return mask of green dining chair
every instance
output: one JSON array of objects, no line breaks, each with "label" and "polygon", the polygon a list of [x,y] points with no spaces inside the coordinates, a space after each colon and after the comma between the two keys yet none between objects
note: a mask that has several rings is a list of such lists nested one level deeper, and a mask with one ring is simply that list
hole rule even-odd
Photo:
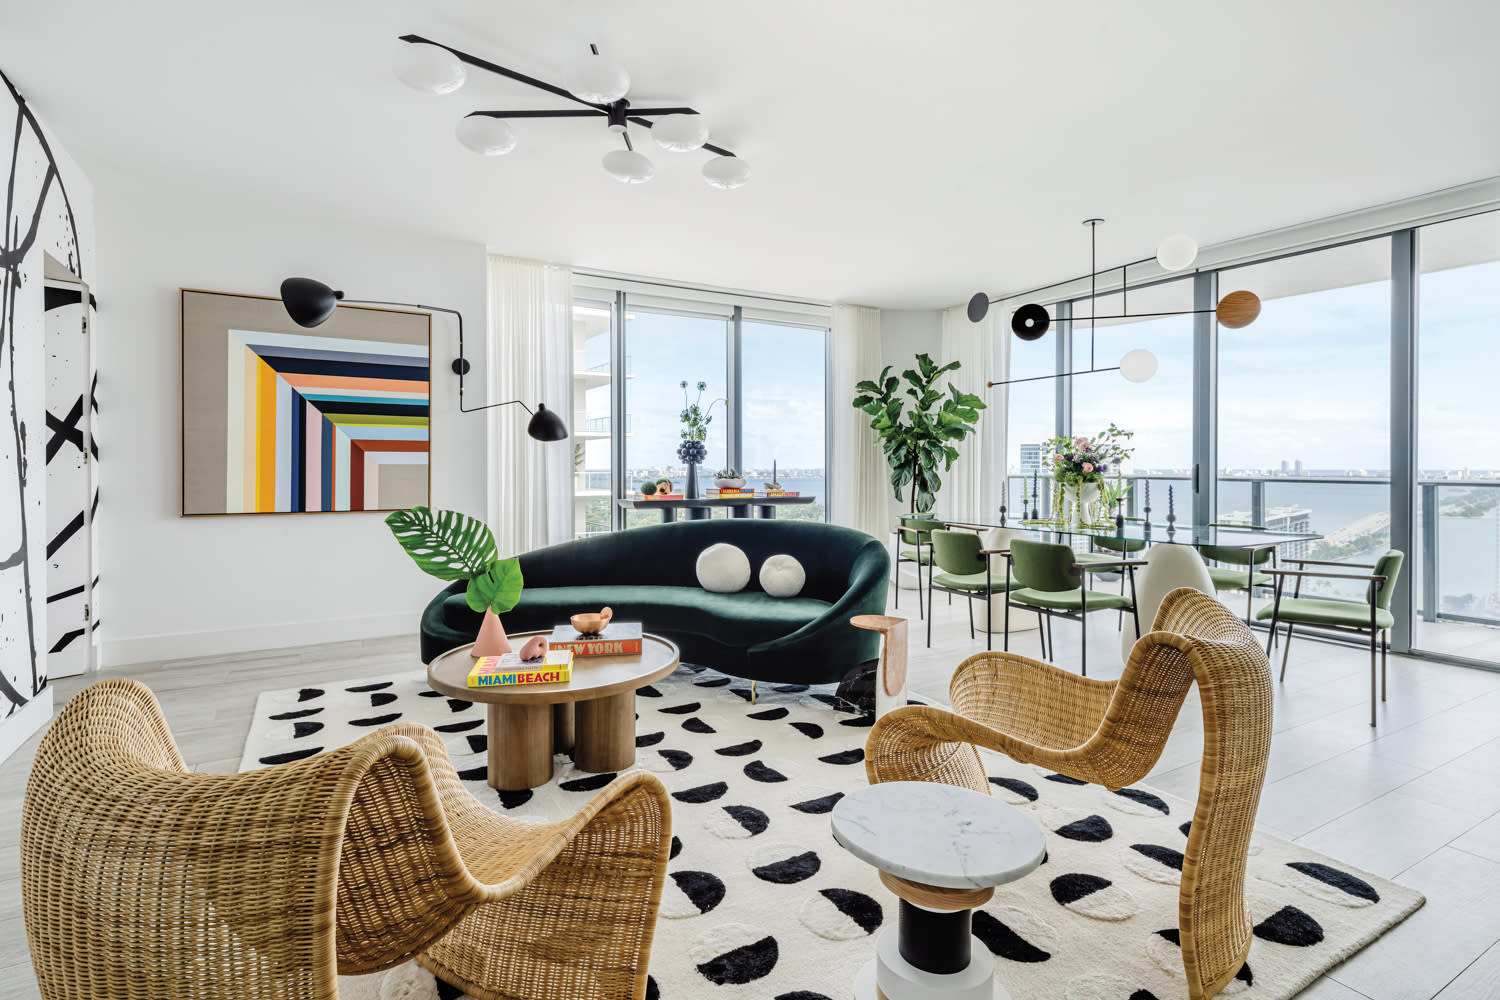
[{"label": "green dining chair", "polygon": [[[986,598],[986,649],[992,648],[992,606],[989,599],[992,594],[1004,592],[1008,587],[992,564],[992,557],[1003,554],[1004,550],[984,548],[982,538],[975,531],[937,528],[930,533],[933,567],[929,570],[927,608],[933,607],[933,593],[940,591],[967,598],[971,639],[975,637],[973,602],[977,594]],[[927,626],[927,647],[931,646],[932,615],[928,614]]]},{"label": "green dining chair", "polygon": [[[893,606],[899,610],[900,580],[901,563],[914,563],[917,575],[917,597],[919,604],[919,619],[924,617],[922,572],[925,565],[930,578],[932,557],[930,534],[933,528],[943,526],[931,513],[899,516],[897,525],[892,531],[895,551],[896,579]],[[911,551],[905,551],[904,547],[910,547]]]},{"label": "green dining chair", "polygon": [[[1119,561],[1131,553],[1144,550],[1150,543],[1145,539],[1129,539],[1117,537],[1096,537],[1089,539],[1095,548],[1107,550],[1103,552],[1092,551],[1076,554],[1076,561],[1086,572],[1099,573],[1119,572],[1120,580],[1120,593],[1123,597],[1125,591],[1127,574],[1119,568]],[[1117,625],[1123,625],[1123,608],[1118,612]],[[1140,521],[1132,518],[1127,521]]]},{"label": "green dining chair", "polygon": [[1104,568],[1106,563],[1094,560],[1086,567],[1077,561],[1077,555],[1069,545],[1016,539],[1011,542],[1007,555],[1005,588],[1007,593],[1004,627],[1004,649],[1008,651],[1010,607],[1043,613],[1045,618],[1043,659],[1047,658],[1046,648],[1050,646],[1054,663],[1056,651],[1051,632],[1051,619],[1057,617],[1079,621],[1083,630],[1081,642],[1081,674],[1086,677],[1087,632],[1086,619],[1088,610],[1130,609],[1139,635],[1139,623],[1135,600],[1135,567],[1145,565],[1144,560],[1118,559],[1111,565],[1124,571],[1130,586],[1130,597],[1084,588],[1085,572]]},{"label": "green dining chair", "polygon": [[[1270,622],[1270,636],[1267,643],[1268,656],[1279,624],[1286,623],[1280,679],[1284,681],[1293,628],[1299,625],[1370,636],[1370,663],[1371,727],[1376,727],[1376,677],[1377,649],[1379,654],[1379,701],[1386,701],[1386,666],[1389,630],[1394,626],[1394,617],[1389,609],[1404,560],[1404,552],[1390,548],[1373,565],[1303,559],[1285,559],[1287,563],[1297,566],[1296,570],[1274,569],[1268,571],[1276,580],[1272,605],[1260,609],[1255,618]],[[1364,602],[1330,599],[1300,598],[1301,585],[1304,578],[1359,580],[1368,582]],[[1308,565],[1339,569],[1370,570],[1365,574],[1335,572],[1331,569],[1305,570]],[[1295,580],[1293,596],[1282,597],[1287,578]]]},{"label": "green dining chair", "polygon": [[[1246,590],[1247,598],[1245,621],[1249,625],[1253,609],[1254,588],[1272,586],[1275,578],[1259,569],[1269,564],[1272,569],[1276,566],[1274,546],[1251,550],[1229,546],[1199,546],[1199,553],[1206,563],[1218,563],[1222,565],[1207,565],[1207,571],[1216,591]],[[1211,527],[1263,532],[1269,530],[1262,525],[1215,523]]]}]

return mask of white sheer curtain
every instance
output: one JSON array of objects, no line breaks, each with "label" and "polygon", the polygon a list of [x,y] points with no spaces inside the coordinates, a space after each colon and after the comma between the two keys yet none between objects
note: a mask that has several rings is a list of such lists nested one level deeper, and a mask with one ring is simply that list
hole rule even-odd
[{"label": "white sheer curtain", "polygon": [[993,523],[998,517],[998,506],[1003,493],[1004,473],[1006,402],[1004,388],[986,389],[985,382],[1005,378],[1008,343],[996,321],[995,309],[979,324],[970,322],[962,305],[943,311],[939,364],[960,361],[961,368],[944,376],[959,391],[976,394],[988,407],[981,411],[976,433],[957,445],[960,457],[945,475],[937,506],[948,520]]},{"label": "white sheer curtain", "polygon": [[[499,256],[489,257],[488,392],[482,400],[467,400],[471,404],[519,399],[534,410],[539,401],[567,420],[572,416],[571,341],[572,273],[565,268]],[[501,406],[489,411],[489,442],[487,489],[487,515],[501,555],[516,554],[572,537],[571,478],[574,439],[542,443],[527,436],[528,413],[519,406]]]},{"label": "white sheer curtain", "polygon": [[872,307],[837,305],[833,307],[831,334],[831,371],[833,452],[830,463],[831,521],[864,531],[885,541],[887,537],[887,476],[885,458],[866,414],[851,407],[857,381],[876,378],[882,366],[880,311]]}]

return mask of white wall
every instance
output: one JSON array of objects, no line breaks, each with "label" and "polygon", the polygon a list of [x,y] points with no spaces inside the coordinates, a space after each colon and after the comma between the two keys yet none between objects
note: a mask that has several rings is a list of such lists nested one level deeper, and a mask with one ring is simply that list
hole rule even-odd
[{"label": "white wall", "polygon": [[[882,366],[889,365],[897,376],[905,369],[915,367],[915,355],[926,352],[935,361],[940,360],[942,332],[942,310],[894,310],[882,309],[881,316]],[[897,501],[887,483],[886,493],[891,525],[898,516],[909,511],[910,500]]]},{"label": "white wall", "polygon": [[[179,357],[178,287],[275,295],[282,277],[310,275],[345,290],[349,297],[428,303],[460,309],[465,317],[466,348],[478,375],[486,321],[485,246],[319,219],[292,208],[232,197],[190,198],[134,177],[96,177],[99,268],[101,442],[108,441],[100,518],[102,561],[110,574],[109,633],[101,653],[104,665],[416,632],[421,608],[441,584],[420,572],[391,538],[380,514],[351,513],[180,518]],[[457,413],[457,378],[447,366],[458,350],[452,317],[437,313],[432,326],[432,505],[484,516],[485,416]],[[482,383],[470,378],[471,404],[482,403]]]}]

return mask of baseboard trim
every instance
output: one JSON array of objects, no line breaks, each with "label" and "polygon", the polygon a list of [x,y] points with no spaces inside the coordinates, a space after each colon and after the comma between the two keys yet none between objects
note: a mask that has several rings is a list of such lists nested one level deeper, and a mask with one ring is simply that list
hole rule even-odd
[{"label": "baseboard trim", "polygon": [[417,634],[420,611],[359,617],[270,624],[243,628],[163,634],[112,639],[102,644],[100,667],[114,668],[158,661],[260,651],[322,643]]},{"label": "baseboard trim", "polygon": [[49,685],[38,695],[10,716],[0,721],[0,761],[6,760],[33,735],[49,723],[52,717],[54,704],[52,687]]}]

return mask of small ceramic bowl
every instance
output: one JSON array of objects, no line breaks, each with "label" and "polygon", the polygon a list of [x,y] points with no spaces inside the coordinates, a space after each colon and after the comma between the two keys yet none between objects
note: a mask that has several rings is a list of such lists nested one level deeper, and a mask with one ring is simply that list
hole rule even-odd
[{"label": "small ceramic bowl", "polygon": [[606,608],[598,613],[582,613],[571,616],[570,621],[575,630],[582,635],[590,635],[599,633],[607,626],[612,617],[612,609]]}]

